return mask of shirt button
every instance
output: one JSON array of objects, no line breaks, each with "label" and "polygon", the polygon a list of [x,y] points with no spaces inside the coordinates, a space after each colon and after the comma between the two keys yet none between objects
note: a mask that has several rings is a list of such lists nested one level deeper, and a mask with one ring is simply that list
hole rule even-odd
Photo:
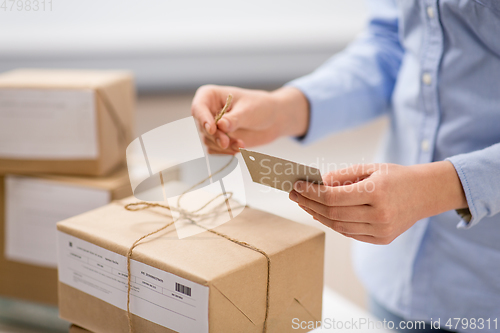
[{"label": "shirt button", "polygon": [[422,76],[422,80],[424,84],[429,85],[431,85],[432,81],[432,77],[431,74],[427,73],[424,73]]},{"label": "shirt button", "polygon": [[434,17],[434,11],[433,7],[429,6],[427,8],[427,14],[430,19],[433,19]]},{"label": "shirt button", "polygon": [[424,152],[428,152],[430,147],[429,141],[427,140],[422,140],[421,145],[421,150]]}]

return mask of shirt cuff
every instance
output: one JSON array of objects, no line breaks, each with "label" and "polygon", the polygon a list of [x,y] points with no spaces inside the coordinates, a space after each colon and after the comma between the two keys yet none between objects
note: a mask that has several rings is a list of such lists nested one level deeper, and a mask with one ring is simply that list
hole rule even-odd
[{"label": "shirt cuff", "polygon": [[468,208],[460,209],[456,210],[456,212],[460,218],[457,228],[462,229],[468,229],[478,223],[480,219],[478,212],[475,206],[475,198],[472,190],[470,185],[471,181],[468,178],[466,172],[464,172],[466,160],[462,159],[463,155],[458,155],[446,159],[453,164],[461,182],[466,198]]}]

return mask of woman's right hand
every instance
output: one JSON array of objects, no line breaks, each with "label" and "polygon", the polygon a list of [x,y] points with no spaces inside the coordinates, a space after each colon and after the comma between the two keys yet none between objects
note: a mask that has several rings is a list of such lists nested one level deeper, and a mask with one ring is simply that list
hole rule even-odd
[{"label": "woman's right hand", "polygon": [[[309,108],[307,99],[300,90],[290,87],[284,87],[272,92],[245,89],[227,86],[206,85],[199,88],[196,93],[192,103],[192,114],[198,123],[200,130],[203,134],[203,139],[210,154],[234,154],[239,152],[239,148],[256,146],[268,143],[281,136],[300,136],[305,134],[308,126]],[[233,96],[232,105],[216,125],[214,117],[218,114],[225,104],[229,93]]]}]

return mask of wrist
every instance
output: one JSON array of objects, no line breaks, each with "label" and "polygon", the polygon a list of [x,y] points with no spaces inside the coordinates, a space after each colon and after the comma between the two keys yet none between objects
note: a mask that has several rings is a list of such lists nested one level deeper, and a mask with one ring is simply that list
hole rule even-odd
[{"label": "wrist", "polygon": [[273,101],[273,110],[277,115],[276,119],[278,132],[280,136],[302,136],[306,134],[309,126],[309,103],[306,97],[299,89],[292,87],[283,87],[272,92],[271,94]]},{"label": "wrist", "polygon": [[448,161],[440,161],[431,163],[413,166],[417,173],[417,177],[420,178],[420,185],[418,185],[422,190],[423,197],[421,201],[423,203],[421,211],[425,212],[425,217],[437,215],[447,211],[467,208],[468,206],[464,191],[459,177],[452,163]]}]

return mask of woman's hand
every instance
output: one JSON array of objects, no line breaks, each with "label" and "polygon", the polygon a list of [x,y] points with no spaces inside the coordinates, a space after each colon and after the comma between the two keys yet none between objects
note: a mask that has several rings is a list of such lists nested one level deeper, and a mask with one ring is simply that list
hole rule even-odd
[{"label": "woman's hand", "polygon": [[[308,103],[306,97],[296,88],[282,88],[272,92],[257,90],[251,90],[234,87],[209,85],[198,88],[192,103],[192,114],[197,121],[210,154],[235,154],[243,147],[249,147],[268,143],[281,136],[299,136],[305,134],[308,124]],[[216,125],[214,119],[223,107],[229,94],[233,94],[233,100],[229,109]]]},{"label": "woman's hand", "polygon": [[290,194],[290,199],[296,202],[319,222],[348,237],[361,241],[376,244],[388,244],[421,219],[439,214],[446,211],[468,207],[461,183],[453,165],[447,161],[411,166],[405,166],[390,164],[357,165],[349,168],[328,173],[324,178],[325,186],[300,181],[295,183],[294,190]]}]

